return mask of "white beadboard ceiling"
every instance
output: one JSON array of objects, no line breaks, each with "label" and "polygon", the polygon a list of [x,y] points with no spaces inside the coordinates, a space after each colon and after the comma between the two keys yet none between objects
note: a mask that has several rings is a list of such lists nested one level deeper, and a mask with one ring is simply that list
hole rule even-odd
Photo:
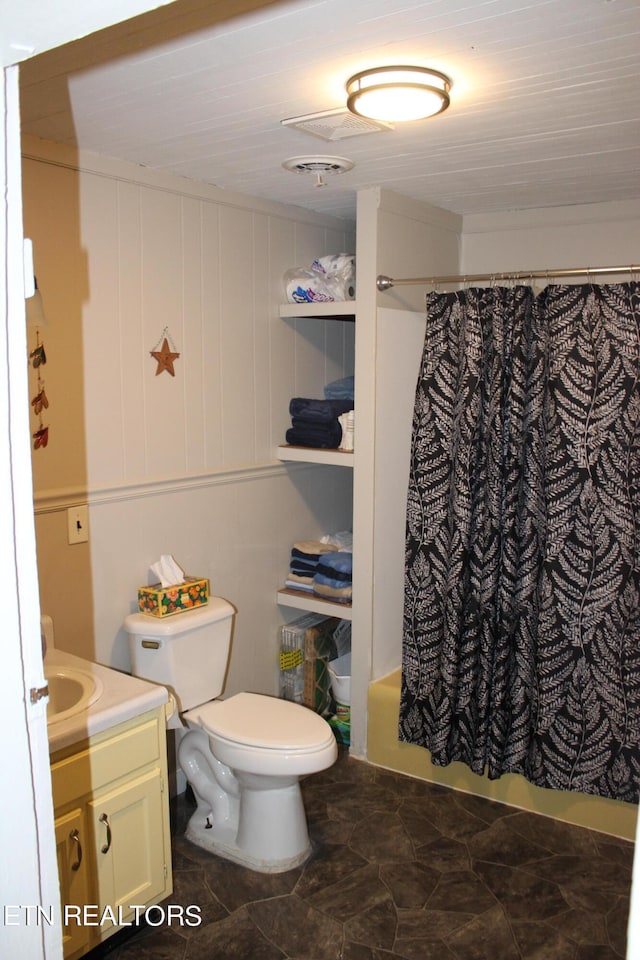
[{"label": "white beadboard ceiling", "polygon": [[[635,199],[640,198],[640,0],[291,0],[282,3],[262,0],[178,0],[163,8],[26,61],[21,66],[21,108],[24,133],[256,196],[295,204],[340,217],[354,218],[357,190],[378,185],[461,214]],[[345,80],[364,67],[394,63],[425,64],[447,73],[452,79],[451,107],[432,120],[396,125],[395,129],[329,142],[282,124],[281,120],[343,107]],[[333,155],[350,158],[356,166],[348,173],[324,177],[328,185],[317,188],[315,176],[284,171],[282,161],[299,156]]]}]

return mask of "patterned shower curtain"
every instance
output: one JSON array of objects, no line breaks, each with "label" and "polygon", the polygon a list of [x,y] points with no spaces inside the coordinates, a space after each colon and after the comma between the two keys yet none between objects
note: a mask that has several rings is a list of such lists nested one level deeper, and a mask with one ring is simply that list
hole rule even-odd
[{"label": "patterned shower curtain", "polygon": [[400,740],[428,747],[438,766],[457,760],[493,779],[514,771],[540,787],[578,791],[637,803],[640,781],[640,284],[550,286],[537,296],[527,285],[428,294],[425,346],[416,394],[408,500]]}]

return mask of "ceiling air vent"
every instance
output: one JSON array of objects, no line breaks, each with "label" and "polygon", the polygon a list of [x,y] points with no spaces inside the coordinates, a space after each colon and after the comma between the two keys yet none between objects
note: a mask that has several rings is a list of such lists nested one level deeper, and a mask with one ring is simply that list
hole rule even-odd
[{"label": "ceiling air vent", "polygon": [[338,108],[332,110],[284,120],[281,121],[282,125],[295,128],[327,141],[335,141],[366,134],[391,130],[394,128],[391,124],[379,121],[375,121],[355,115],[345,108]]},{"label": "ceiling air vent", "polygon": [[283,162],[282,166],[287,170],[298,173],[323,173],[338,174],[347,172],[352,169],[354,165],[353,161],[346,158],[329,156],[301,156],[289,158]]},{"label": "ceiling air vent", "polygon": [[282,164],[285,169],[291,172],[305,174],[314,174],[316,178],[316,187],[323,187],[327,185],[324,179],[324,174],[341,174],[350,171],[354,166],[354,162],[346,158],[331,156],[299,156],[286,159]]}]

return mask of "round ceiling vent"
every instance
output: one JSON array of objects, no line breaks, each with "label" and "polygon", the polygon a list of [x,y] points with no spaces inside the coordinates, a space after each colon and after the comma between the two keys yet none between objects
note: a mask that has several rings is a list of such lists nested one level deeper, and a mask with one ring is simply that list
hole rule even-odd
[{"label": "round ceiling vent", "polygon": [[289,158],[283,162],[282,166],[289,171],[300,173],[325,174],[339,174],[344,173],[350,170],[354,167],[354,162],[346,158],[331,156],[299,156]]}]

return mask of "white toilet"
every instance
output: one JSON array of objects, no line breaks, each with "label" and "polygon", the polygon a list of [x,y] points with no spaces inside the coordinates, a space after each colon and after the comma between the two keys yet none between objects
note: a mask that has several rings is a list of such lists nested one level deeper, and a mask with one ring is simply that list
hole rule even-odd
[{"label": "white toilet", "polygon": [[163,684],[174,694],[185,732],[178,746],[178,761],[196,797],[197,807],[187,826],[186,837],[206,850],[260,872],[278,873],[304,863],[311,851],[299,777],[328,769],[337,759],[337,744],[330,726],[322,717],[301,705],[259,694],[239,693],[225,700],[215,700],[223,690],[230,649],[234,608],[222,598],[210,598],[208,605],[163,619],[140,613],[127,616],[124,623],[129,639],[133,675]]}]

